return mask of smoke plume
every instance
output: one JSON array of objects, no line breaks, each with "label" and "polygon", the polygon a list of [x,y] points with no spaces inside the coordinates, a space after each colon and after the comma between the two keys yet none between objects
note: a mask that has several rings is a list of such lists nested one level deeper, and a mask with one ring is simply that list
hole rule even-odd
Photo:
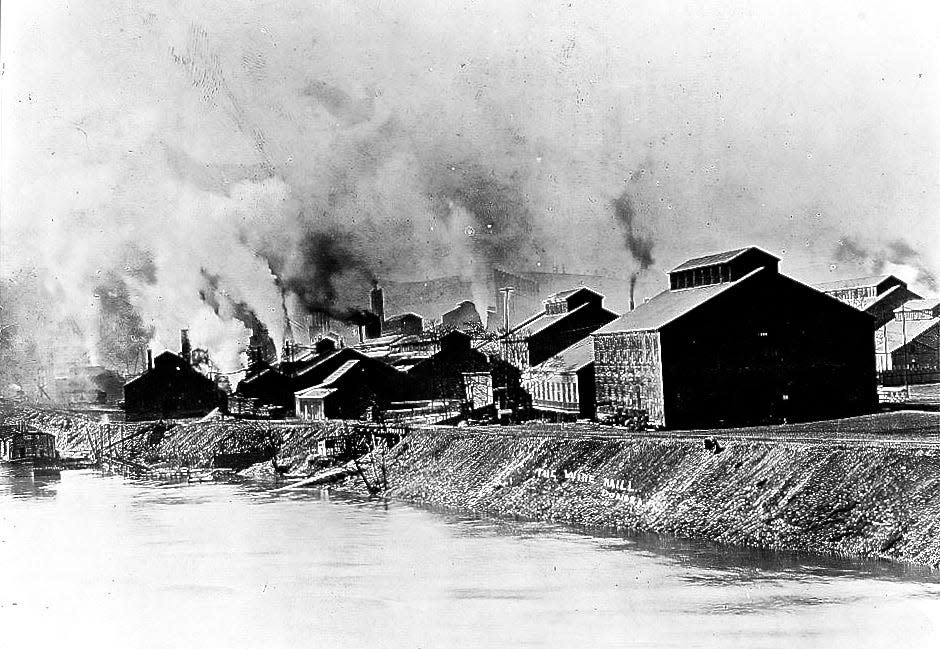
[{"label": "smoke plume", "polygon": [[637,214],[632,200],[627,189],[621,195],[612,202],[614,217],[623,232],[625,245],[637,267],[630,275],[629,282],[629,306],[632,311],[635,305],[635,292],[640,273],[649,268],[654,264],[653,250],[654,244],[652,237],[638,233]]},{"label": "smoke plume", "polygon": [[837,264],[844,264],[872,274],[893,274],[905,281],[916,291],[930,293],[938,291],[938,283],[936,274],[927,268],[923,256],[904,240],[898,239],[882,242],[865,242],[857,238],[845,237],[835,248],[833,257]]},{"label": "smoke plume", "polygon": [[[940,188],[935,173],[938,100],[919,75],[933,40],[930,21],[871,6],[863,19],[812,3],[739,12],[722,1],[671,8],[495,2],[461,4],[324,6],[291,0],[279,4],[157,0],[133,12],[116,0],[68,6],[13,2],[6,15],[3,109],[4,145],[0,271],[4,280],[2,326],[42,311],[48,327],[89,359],[108,356],[99,333],[102,321],[125,322],[156,350],[177,348],[180,328],[226,372],[244,366],[244,349],[263,326],[276,344],[289,316],[318,312],[348,320],[364,320],[372,279],[410,281],[450,275],[471,279],[478,309],[493,301],[486,283],[492,265],[516,272],[557,267],[627,280],[641,292],[658,290],[662,275],[638,272],[714,251],[756,244],[784,258],[784,268],[808,268],[800,280],[821,281],[837,240],[866,242],[865,264],[911,266],[925,286],[934,286],[940,246],[897,244],[899,232],[918,232],[917,241],[937,241]],[[96,290],[116,289],[125,310],[116,316],[102,309]],[[21,350],[36,342],[17,338],[4,348]],[[629,189],[610,204],[611,187],[625,187]],[[27,321],[6,331],[31,332]]]}]

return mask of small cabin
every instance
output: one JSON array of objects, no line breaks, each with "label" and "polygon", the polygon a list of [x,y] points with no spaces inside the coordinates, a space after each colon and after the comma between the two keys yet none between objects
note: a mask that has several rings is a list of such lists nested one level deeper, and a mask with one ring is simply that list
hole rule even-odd
[{"label": "small cabin", "polygon": [[53,459],[57,458],[55,434],[41,432],[24,424],[0,427],[0,460],[6,461],[36,459]]}]

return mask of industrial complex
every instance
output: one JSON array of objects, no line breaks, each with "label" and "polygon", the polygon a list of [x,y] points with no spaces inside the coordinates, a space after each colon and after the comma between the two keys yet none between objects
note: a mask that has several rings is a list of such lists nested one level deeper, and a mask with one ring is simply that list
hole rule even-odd
[{"label": "industrial complex", "polygon": [[754,246],[689,259],[668,272],[669,287],[643,302],[620,314],[606,308],[601,290],[581,283],[534,298],[541,289],[538,278],[495,270],[492,277],[494,306],[459,300],[449,309],[442,301],[450,285],[427,282],[416,289],[429,294],[440,313],[419,314],[420,303],[395,298],[409,309],[388,314],[385,288],[376,281],[368,297],[369,308],[353,327],[312,314],[308,344],[285,338],[280,360],[259,347],[247,349],[244,377],[229,391],[209,374],[195,369],[187,334],[183,330],[180,353],[164,352],[148,361],[145,371],[125,384],[123,407],[127,421],[200,417],[214,411],[235,417],[261,419],[404,421],[427,423],[553,421],[598,421],[639,429],[690,429],[802,422],[875,412],[879,404],[879,388],[939,380],[940,302],[913,293],[901,279],[890,275],[849,279],[810,287],[779,272],[779,259]]}]

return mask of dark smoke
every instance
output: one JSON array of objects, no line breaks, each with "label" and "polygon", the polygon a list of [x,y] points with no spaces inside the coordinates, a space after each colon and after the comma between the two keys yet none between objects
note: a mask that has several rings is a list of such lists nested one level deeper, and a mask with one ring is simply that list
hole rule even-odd
[{"label": "dark smoke", "polygon": [[[653,250],[654,244],[652,238],[637,233],[635,229],[637,214],[629,194],[626,189],[619,197],[612,201],[615,219],[623,231],[625,245],[634,260],[638,265],[638,269],[630,275],[630,310],[635,307],[635,288],[640,273],[648,268],[654,263]],[[636,172],[631,180],[636,180]]]},{"label": "dark smoke", "polygon": [[368,312],[348,306],[343,302],[353,296],[366,296],[376,280],[368,260],[353,247],[354,235],[335,227],[324,231],[312,231],[307,233],[300,244],[298,252],[300,259],[299,267],[290,274],[282,279],[283,287],[295,295],[308,313],[325,313],[334,319],[353,324],[365,324]]},{"label": "dark smoke", "polygon": [[938,281],[936,275],[926,268],[919,253],[906,241],[899,239],[888,242],[880,247],[866,244],[856,238],[848,237],[840,241],[834,252],[835,261],[862,264],[868,268],[870,272],[877,274],[884,272],[888,263],[907,266],[913,269],[916,273],[914,283],[919,283],[934,291],[938,291]]},{"label": "dark smoke", "polygon": [[205,284],[199,290],[200,299],[206,304],[212,308],[216,315],[235,318],[251,331],[248,347],[260,350],[260,358],[268,363],[276,360],[277,356],[276,346],[266,326],[260,319],[252,308],[245,302],[232,299],[221,287],[221,277],[211,273],[204,269],[200,269]]},{"label": "dark smoke", "polygon": [[612,202],[615,219],[623,231],[625,245],[633,258],[639,266],[640,271],[648,269],[654,263],[653,250],[654,244],[652,238],[636,233],[635,228],[637,215],[632,201],[627,191],[624,191],[619,197]]},{"label": "dark smoke", "polygon": [[538,250],[537,242],[538,234],[533,226],[535,219],[531,213],[528,201],[520,186],[522,179],[515,173],[505,180],[477,164],[454,163],[437,170],[430,184],[436,198],[435,207],[439,216],[446,221],[452,217],[451,204],[460,205],[471,218],[469,237],[471,250],[482,260],[491,264],[496,263],[510,266],[531,263]]},{"label": "dark smoke", "polygon": [[152,329],[145,326],[142,319],[130,301],[130,292],[124,280],[116,274],[109,274],[96,286],[94,295],[97,299],[98,314],[97,349],[100,362],[107,367],[116,370],[126,376],[143,370],[142,363],[146,348],[154,333]]}]

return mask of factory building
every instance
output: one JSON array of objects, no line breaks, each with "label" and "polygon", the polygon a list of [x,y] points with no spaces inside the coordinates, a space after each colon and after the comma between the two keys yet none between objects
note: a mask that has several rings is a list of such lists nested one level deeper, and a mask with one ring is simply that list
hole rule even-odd
[{"label": "factory building", "polygon": [[229,410],[231,414],[240,415],[250,414],[257,415],[281,416],[292,411],[294,405],[291,378],[275,367],[264,366],[251,368],[244,378],[238,383],[234,398],[229,398]]},{"label": "factory building", "polygon": [[909,290],[906,283],[892,274],[857,278],[824,283],[815,285],[817,289],[839,300],[873,316],[875,329],[879,329],[894,319],[894,311],[908,301],[921,298],[917,294]]},{"label": "factory building", "polygon": [[502,357],[523,372],[582,340],[600,327],[616,319],[618,315],[603,307],[603,296],[587,288],[582,287],[553,294],[544,301],[541,310],[510,329],[509,334],[502,344]]},{"label": "factory building", "polygon": [[873,317],[778,272],[778,258],[752,247],[689,260],[670,272],[670,288],[593,333],[598,417],[614,417],[623,412],[640,413],[654,426],[683,429],[800,421],[869,413],[876,407]]},{"label": "factory building", "polygon": [[[897,385],[903,382],[926,382],[940,379],[940,346],[940,299],[920,299],[907,302],[894,311],[894,318],[876,333],[876,352],[878,359],[879,370],[883,370],[886,383]],[[904,372],[905,376],[899,376],[898,372]],[[921,373],[931,375],[920,377]]]},{"label": "factory building", "polygon": [[476,306],[472,301],[465,300],[457,304],[456,307],[442,314],[442,326],[446,329],[460,329],[477,326],[482,327],[482,321]]},{"label": "factory building", "polygon": [[523,386],[531,396],[533,410],[552,419],[564,420],[593,419],[596,414],[596,397],[593,340],[589,337],[567,348],[532,368],[526,373]]},{"label": "factory building", "polygon": [[184,329],[181,333],[181,353],[177,354],[167,351],[148,361],[148,370],[124,385],[124,398],[125,420],[130,421],[200,417],[219,407],[225,408],[227,397],[226,393],[218,387],[214,381],[194,369],[190,362],[191,350],[187,333]]},{"label": "factory building", "polygon": [[405,391],[407,379],[403,373],[366,356],[349,358],[317,384],[295,392],[295,412],[302,420],[345,419],[360,419],[373,409],[386,410],[392,402],[401,398]]},{"label": "factory building", "polygon": [[483,353],[472,348],[470,335],[456,330],[447,333],[441,337],[439,351],[412,366],[408,371],[410,382],[409,392],[411,400],[431,400],[444,399],[461,400],[466,398],[467,390],[465,383],[465,374],[489,373],[490,366],[487,356]]},{"label": "factory building", "polygon": [[404,335],[419,335],[423,332],[424,326],[424,318],[419,314],[411,312],[407,312],[390,317],[383,324],[383,335],[389,335],[393,334]]}]

